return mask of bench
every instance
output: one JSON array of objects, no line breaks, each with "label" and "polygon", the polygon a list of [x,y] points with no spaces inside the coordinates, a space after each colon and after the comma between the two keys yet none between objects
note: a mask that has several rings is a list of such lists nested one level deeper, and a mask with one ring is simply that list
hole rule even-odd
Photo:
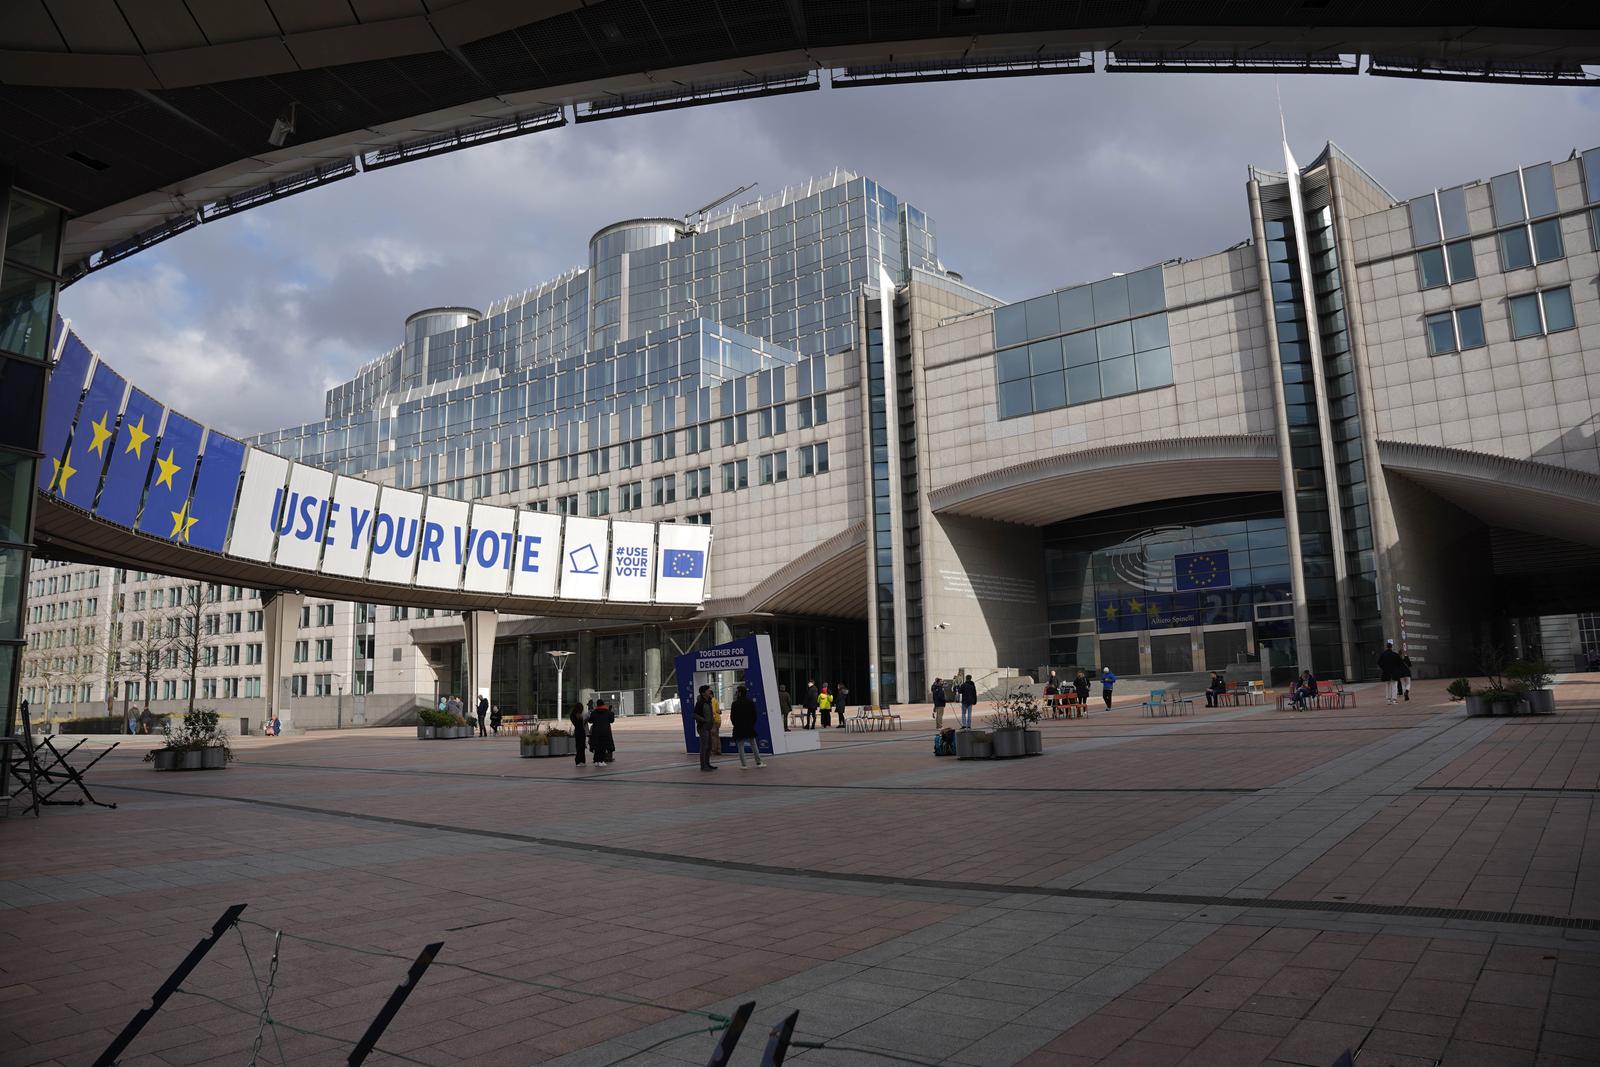
[{"label": "bench", "polygon": [[1079,700],[1077,694],[1073,692],[1063,693],[1045,697],[1050,719],[1082,717],[1085,707],[1084,702]]}]

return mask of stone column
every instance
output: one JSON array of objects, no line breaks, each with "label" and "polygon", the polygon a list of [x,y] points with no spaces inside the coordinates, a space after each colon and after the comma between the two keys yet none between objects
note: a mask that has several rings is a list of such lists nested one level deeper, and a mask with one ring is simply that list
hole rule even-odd
[{"label": "stone column", "polygon": [[662,699],[659,692],[662,682],[661,628],[657,625],[645,625],[642,631],[643,655],[643,686],[647,703]]},{"label": "stone column", "polygon": [[597,678],[596,639],[593,630],[583,630],[578,634],[576,671],[572,670],[569,662],[568,679],[577,700],[585,702],[595,691]]},{"label": "stone column", "polygon": [[299,615],[304,604],[304,595],[295,591],[263,591],[265,676],[263,691],[268,722],[276,711],[285,730],[291,728],[291,712],[288,687],[285,683],[285,673],[291,669],[293,639],[297,631]]},{"label": "stone column", "polygon": [[498,618],[497,611],[466,611],[462,616],[465,633],[465,662],[467,686],[465,701],[469,713],[475,713],[479,696],[488,696],[492,673],[493,657]]}]

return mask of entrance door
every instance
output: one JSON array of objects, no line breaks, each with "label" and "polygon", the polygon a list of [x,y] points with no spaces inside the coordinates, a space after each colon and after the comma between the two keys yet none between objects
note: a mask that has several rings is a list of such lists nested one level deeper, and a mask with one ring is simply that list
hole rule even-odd
[{"label": "entrance door", "polygon": [[1207,629],[1203,636],[1204,642],[1205,670],[1224,671],[1229,665],[1248,660],[1249,635],[1248,627],[1238,627]]},{"label": "entrance door", "polygon": [[1151,634],[1152,673],[1157,674],[1169,674],[1190,673],[1194,670],[1191,633],[1187,628],[1180,631]]},{"label": "entrance door", "polygon": [[1098,642],[1100,666],[1109,667],[1117,676],[1136,676],[1140,674],[1139,637],[1119,637],[1117,638],[1100,638]]}]

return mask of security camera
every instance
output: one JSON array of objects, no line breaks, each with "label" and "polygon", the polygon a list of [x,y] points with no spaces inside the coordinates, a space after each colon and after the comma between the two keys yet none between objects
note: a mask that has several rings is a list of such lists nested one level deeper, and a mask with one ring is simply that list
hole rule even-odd
[{"label": "security camera", "polygon": [[287,111],[275,120],[271,131],[268,137],[269,144],[274,147],[283,147],[295,132],[297,103],[291,103]]}]

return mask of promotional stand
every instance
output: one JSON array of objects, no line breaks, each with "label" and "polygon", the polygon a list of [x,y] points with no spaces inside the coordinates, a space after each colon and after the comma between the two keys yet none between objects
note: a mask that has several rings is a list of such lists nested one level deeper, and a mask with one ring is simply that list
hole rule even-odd
[{"label": "promotional stand", "polygon": [[699,755],[699,741],[692,712],[700,685],[712,685],[723,718],[718,747],[723,754],[734,754],[729,711],[737,686],[744,685],[757,710],[756,747],[764,755],[820,749],[820,737],[816,729],[784,731],[786,708],[779,707],[770,638],[764,634],[675,657],[679,699],[687,753]]}]

